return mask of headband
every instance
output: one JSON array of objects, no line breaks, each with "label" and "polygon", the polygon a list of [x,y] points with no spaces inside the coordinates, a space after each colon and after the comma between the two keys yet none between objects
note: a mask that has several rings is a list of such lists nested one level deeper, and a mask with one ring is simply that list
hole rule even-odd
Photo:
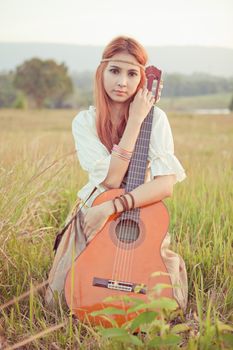
[{"label": "headband", "polygon": [[145,66],[143,66],[143,65],[139,63],[135,63],[130,61],[118,59],[108,58],[104,58],[106,59],[102,59],[101,62],[101,63],[106,62],[114,61],[117,62],[121,62],[131,64],[139,67],[145,70]]}]

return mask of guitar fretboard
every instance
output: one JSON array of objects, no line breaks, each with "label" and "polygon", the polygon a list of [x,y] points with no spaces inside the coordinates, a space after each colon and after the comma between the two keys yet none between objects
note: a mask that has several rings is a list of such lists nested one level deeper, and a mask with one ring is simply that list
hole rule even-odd
[{"label": "guitar fretboard", "polygon": [[[153,115],[154,107],[152,107],[150,111],[141,126],[140,132],[138,136],[133,154],[129,166],[127,174],[125,190],[126,192],[130,192],[130,191],[144,183],[147,166],[147,162],[151,132],[153,119]],[[122,213],[121,218],[124,219],[133,219],[138,221],[140,212],[140,208],[136,208],[133,210],[127,211]]]}]

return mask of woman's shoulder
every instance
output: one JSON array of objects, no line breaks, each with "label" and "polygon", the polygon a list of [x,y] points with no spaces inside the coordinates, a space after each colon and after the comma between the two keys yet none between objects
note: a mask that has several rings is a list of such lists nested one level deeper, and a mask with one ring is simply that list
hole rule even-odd
[{"label": "woman's shoulder", "polygon": [[163,119],[167,119],[167,116],[164,110],[163,110],[157,106],[154,106],[154,114],[153,112],[154,119],[158,119],[162,118]]},{"label": "woman's shoulder", "polygon": [[167,115],[162,109],[156,106],[154,106],[153,121],[153,128],[163,128],[165,126],[170,125]]},{"label": "woman's shoulder", "polygon": [[72,121],[72,128],[74,128],[82,126],[95,126],[95,108],[94,106],[90,106],[89,109],[84,110],[80,110],[75,116]]}]

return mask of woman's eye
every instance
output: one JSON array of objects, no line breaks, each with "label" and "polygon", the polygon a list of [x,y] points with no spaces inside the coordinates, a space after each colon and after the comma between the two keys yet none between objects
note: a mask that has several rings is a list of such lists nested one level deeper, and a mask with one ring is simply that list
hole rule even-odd
[{"label": "woman's eye", "polygon": [[110,69],[110,73],[111,72],[114,74],[118,73],[118,70],[116,69]]},{"label": "woman's eye", "polygon": [[[119,70],[114,68],[110,69],[109,71],[114,74],[118,74],[119,72]],[[135,72],[130,72],[128,73],[130,77],[132,77],[137,76],[137,73]]]}]

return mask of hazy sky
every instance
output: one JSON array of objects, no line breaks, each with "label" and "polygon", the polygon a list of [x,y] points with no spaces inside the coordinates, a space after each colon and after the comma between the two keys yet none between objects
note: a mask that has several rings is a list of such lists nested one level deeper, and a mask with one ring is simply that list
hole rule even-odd
[{"label": "hazy sky", "polygon": [[105,45],[114,37],[121,34],[132,36],[144,45],[162,46],[169,45],[195,45],[228,47],[233,48],[233,0],[142,0],[32,0],[0,0],[0,41],[7,42],[49,42],[78,44]]}]

